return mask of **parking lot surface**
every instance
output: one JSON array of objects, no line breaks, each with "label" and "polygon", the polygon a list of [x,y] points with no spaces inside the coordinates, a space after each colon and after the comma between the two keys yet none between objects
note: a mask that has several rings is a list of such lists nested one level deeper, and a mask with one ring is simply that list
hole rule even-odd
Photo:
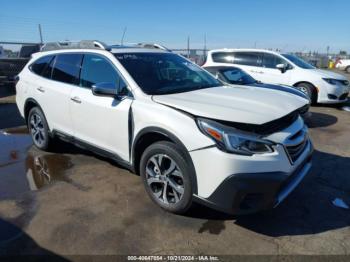
[{"label": "parking lot surface", "polygon": [[277,208],[253,215],[237,217],[224,214],[196,205],[187,215],[181,216],[171,214],[163,211],[151,202],[146,193],[139,177],[120,167],[111,161],[60,141],[53,152],[45,153],[34,148],[18,113],[13,96],[2,90],[0,96],[0,187],[0,254],[55,254],[59,256],[89,254],[221,254],[350,254],[350,210],[340,208],[333,205],[332,201],[336,198],[340,198],[350,205],[350,114],[339,107],[325,106],[311,107],[312,116],[307,122],[315,148],[312,171],[292,194]]}]

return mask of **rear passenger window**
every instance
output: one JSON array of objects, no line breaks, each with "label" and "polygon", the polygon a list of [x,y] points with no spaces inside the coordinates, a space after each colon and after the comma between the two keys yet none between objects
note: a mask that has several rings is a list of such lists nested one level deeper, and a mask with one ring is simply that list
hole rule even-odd
[{"label": "rear passenger window", "polygon": [[261,54],[252,52],[236,52],[234,58],[234,64],[237,64],[251,66],[261,66]]},{"label": "rear passenger window", "polygon": [[46,67],[41,74],[41,76],[45,77],[46,78],[51,79],[52,76],[53,66],[55,59],[56,58],[52,57],[51,61]]},{"label": "rear passenger window", "polygon": [[225,63],[235,64],[251,66],[261,66],[262,56],[260,53],[252,52],[216,52],[218,53],[213,53],[212,56],[214,62]]},{"label": "rear passenger window", "polygon": [[53,60],[54,56],[45,56],[40,58],[33,63],[30,68],[33,72],[39,75],[42,75],[43,71],[47,68],[48,64]]},{"label": "rear passenger window", "polygon": [[89,55],[84,55],[84,59],[83,61],[80,79],[80,86],[90,88],[94,85],[100,83],[113,83],[116,88],[123,85],[123,81],[120,77],[116,70],[111,64],[111,63],[101,56],[87,54]]},{"label": "rear passenger window", "polygon": [[83,55],[79,54],[61,54],[57,55],[55,60],[54,67],[52,75],[52,79],[58,81],[70,84],[78,84],[79,75],[80,71],[81,63]]}]

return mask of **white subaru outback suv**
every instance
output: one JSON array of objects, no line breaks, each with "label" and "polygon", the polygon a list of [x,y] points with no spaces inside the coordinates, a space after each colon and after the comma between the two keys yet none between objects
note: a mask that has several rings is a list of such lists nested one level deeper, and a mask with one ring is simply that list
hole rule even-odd
[{"label": "white subaru outback suv", "polygon": [[267,84],[275,84],[286,85],[295,87],[309,96],[312,103],[339,103],[346,102],[349,94],[349,81],[345,76],[330,71],[317,69],[300,58],[291,54],[281,54],[273,51],[256,49],[218,49],[209,51],[206,62],[203,67],[233,64],[249,73],[255,79]]},{"label": "white subaru outback suv", "polygon": [[179,55],[163,50],[140,48],[118,48],[106,50],[94,48],[58,50],[36,53],[20,74],[17,85],[17,105],[27,123],[35,145],[42,150],[48,150],[55,136],[111,158],[127,168],[141,175],[147,192],[153,201],[166,210],[176,213],[183,213],[196,201],[226,212],[239,214],[248,213],[276,206],[294,189],[308,172],[311,166],[311,156],[313,149],[306,126],[299,114],[299,109],[309,104],[307,99],[285,92],[246,86],[224,86],[207,72]]}]

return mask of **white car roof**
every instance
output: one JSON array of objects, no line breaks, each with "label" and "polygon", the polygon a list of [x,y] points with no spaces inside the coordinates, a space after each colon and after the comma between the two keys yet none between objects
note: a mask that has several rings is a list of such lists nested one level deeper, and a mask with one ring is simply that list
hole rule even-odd
[{"label": "white car roof", "polygon": [[89,48],[85,49],[81,48],[63,49],[54,50],[50,51],[43,51],[32,54],[32,57],[35,58],[40,57],[46,55],[66,53],[75,53],[79,52],[90,53],[94,53],[105,54],[110,53],[114,54],[123,53],[171,53],[168,51],[160,49],[146,48],[136,48],[138,47],[133,48],[125,47],[127,48],[122,47],[124,48],[113,48],[110,50],[101,49],[97,48]]},{"label": "white car roof", "polygon": [[232,49],[226,48],[222,49],[217,49],[211,50],[210,49],[209,54],[219,52],[262,52],[266,53],[279,54],[278,52],[264,49],[253,49],[255,48],[248,49],[234,48]]}]

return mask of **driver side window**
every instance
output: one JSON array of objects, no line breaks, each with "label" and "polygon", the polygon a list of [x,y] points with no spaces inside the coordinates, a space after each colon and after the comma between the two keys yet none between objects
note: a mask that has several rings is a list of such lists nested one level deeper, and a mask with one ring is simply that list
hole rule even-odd
[{"label": "driver side window", "polygon": [[100,56],[91,54],[85,54],[83,60],[81,72],[80,77],[80,86],[87,88],[92,88],[93,85],[101,83],[113,83],[113,86],[117,89],[127,86],[126,85],[123,80],[119,75],[115,68],[111,64],[111,63],[104,58]]},{"label": "driver side window", "polygon": [[263,58],[262,66],[265,68],[267,68],[278,69],[275,67],[279,64],[283,64],[288,65],[288,63],[286,61],[279,57],[275,55],[267,53],[264,53]]}]

